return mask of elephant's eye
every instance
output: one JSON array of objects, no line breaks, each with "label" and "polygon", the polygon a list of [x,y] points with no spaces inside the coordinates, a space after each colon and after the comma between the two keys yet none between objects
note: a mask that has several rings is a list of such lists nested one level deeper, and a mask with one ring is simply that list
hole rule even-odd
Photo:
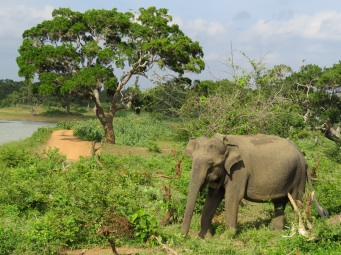
[{"label": "elephant's eye", "polygon": [[209,167],[212,167],[214,163],[212,162],[214,161],[209,161],[208,164]]}]

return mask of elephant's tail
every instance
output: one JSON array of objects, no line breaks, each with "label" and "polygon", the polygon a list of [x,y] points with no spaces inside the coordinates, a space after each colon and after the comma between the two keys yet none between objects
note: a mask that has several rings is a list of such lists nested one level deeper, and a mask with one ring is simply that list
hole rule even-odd
[{"label": "elephant's tail", "polygon": [[311,178],[310,176],[308,166],[306,172],[309,186],[312,193],[312,198],[316,206],[316,208],[320,217],[329,217],[329,213],[327,209],[321,205],[319,203],[315,195],[315,193],[312,186]]}]

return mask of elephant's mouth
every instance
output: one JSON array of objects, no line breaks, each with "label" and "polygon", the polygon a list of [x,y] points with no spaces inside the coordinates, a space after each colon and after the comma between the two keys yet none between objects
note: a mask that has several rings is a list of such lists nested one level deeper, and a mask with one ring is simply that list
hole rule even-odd
[{"label": "elephant's mouth", "polygon": [[207,185],[210,188],[217,189],[221,188],[222,185],[220,181],[216,182],[217,181],[210,181],[206,179],[204,183],[202,185],[200,189],[200,192],[203,192],[205,189]]},{"label": "elephant's mouth", "polygon": [[219,182],[209,182],[209,187],[215,189],[219,189],[221,187],[221,183]]}]

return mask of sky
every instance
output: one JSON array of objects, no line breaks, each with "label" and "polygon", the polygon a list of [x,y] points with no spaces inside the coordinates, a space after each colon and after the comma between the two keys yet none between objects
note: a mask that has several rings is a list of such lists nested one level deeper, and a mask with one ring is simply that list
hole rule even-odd
[{"label": "sky", "polygon": [[341,60],[341,0],[263,0],[259,1],[251,0],[197,0],[193,1],[185,0],[90,0],[0,0],[2,3],[0,9],[0,79],[11,79],[17,81],[23,80],[18,74],[18,67],[16,61],[18,50],[23,41],[22,36],[23,32],[52,17],[51,13],[55,9],[62,7],[81,12],[91,9],[111,9],[116,8],[122,12],[130,11],[135,12],[141,7],[147,8],[151,6],[168,9],[168,13],[173,17],[173,22],[178,24],[181,30],[194,41],[198,41],[203,48],[206,67],[200,75],[190,75],[194,79],[207,79],[211,80],[229,78],[229,66],[227,60],[233,56],[234,63],[248,69],[248,60],[241,55],[241,51],[250,59],[263,62],[269,68],[281,64],[289,65],[295,71],[299,70],[300,66],[307,64],[316,64],[322,67],[330,67]]}]

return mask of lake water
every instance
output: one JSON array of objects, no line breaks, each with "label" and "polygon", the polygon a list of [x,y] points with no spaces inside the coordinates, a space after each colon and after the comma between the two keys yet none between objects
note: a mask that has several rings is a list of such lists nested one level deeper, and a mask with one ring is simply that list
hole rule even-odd
[{"label": "lake water", "polygon": [[18,121],[12,121],[0,120],[0,145],[13,141],[21,140],[30,137],[38,128],[42,127],[51,126],[51,127],[55,126],[55,123],[40,122]]}]

